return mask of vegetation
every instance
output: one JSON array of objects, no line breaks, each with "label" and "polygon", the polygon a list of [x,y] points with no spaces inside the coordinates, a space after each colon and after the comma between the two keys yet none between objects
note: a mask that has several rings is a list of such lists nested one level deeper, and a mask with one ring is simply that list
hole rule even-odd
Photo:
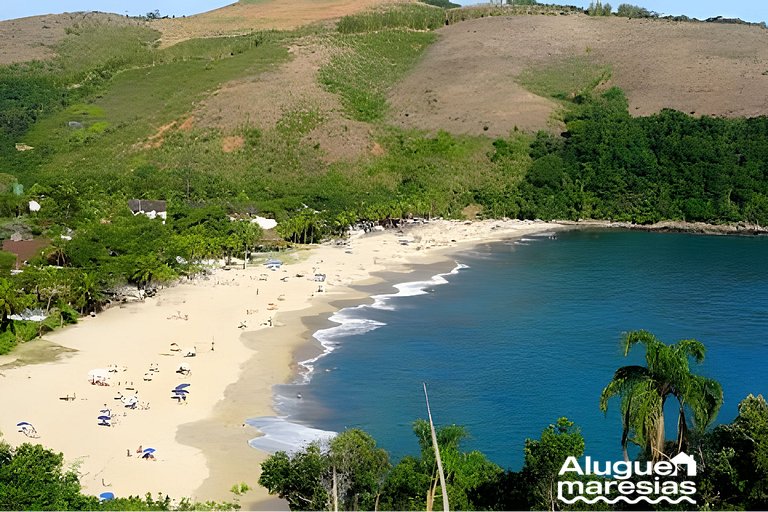
[{"label": "vegetation", "polygon": [[155,500],[148,494],[143,498],[135,496],[127,497],[118,497],[112,500],[100,502],[97,497],[82,494],[77,472],[73,468],[65,469],[63,455],[52,451],[40,445],[23,444],[14,448],[0,440],[0,510],[175,510],[232,510],[239,508],[230,503],[195,503],[185,499],[176,504],[169,496],[159,496]]},{"label": "vegetation", "polygon": [[529,68],[523,71],[518,78],[519,83],[535,94],[560,100],[567,100],[572,101],[579,97],[589,94],[601,84],[610,79],[612,69],[587,56],[574,56],[561,59],[554,59],[543,65]]},{"label": "vegetation", "polygon": [[617,9],[616,15],[618,16],[630,18],[646,18],[657,17],[657,14],[646,9],[645,8],[630,4],[620,4]]},{"label": "vegetation", "polygon": [[418,0],[424,3],[438,7],[445,8],[443,9],[458,8],[462,5],[451,2],[448,0]]},{"label": "vegetation", "polygon": [[[429,44],[435,40],[431,33],[396,30],[387,30],[361,35],[357,34],[338,36],[331,41],[342,51],[333,57],[328,65],[320,69],[318,77],[322,85],[329,91],[339,95],[346,113],[352,119],[368,122],[382,120],[387,111],[386,90],[397,82],[414,63]],[[409,7],[419,8],[416,4]]]},{"label": "vegetation", "polygon": [[764,169],[766,154],[759,140],[768,130],[768,118],[762,117],[748,119],[696,118],[668,109],[648,117],[632,118],[628,112],[627,100],[619,89],[612,88],[596,96],[589,94],[576,96],[565,118],[567,128],[564,139],[540,132],[531,146],[532,165],[520,190],[522,197],[520,213],[521,217],[560,218],[600,218],[646,223],[669,219],[715,223],[746,221],[764,225],[767,220],[768,181],[759,169]]},{"label": "vegetation", "polygon": [[595,0],[597,1],[591,2],[587,11],[588,15],[593,16],[610,16],[612,13],[612,6],[608,3],[604,4],[599,0]]},{"label": "vegetation", "polygon": [[664,407],[668,398],[675,398],[679,406],[677,439],[674,446],[677,452],[688,450],[688,432],[691,428],[686,415],[686,408],[693,413],[693,431],[703,432],[714,420],[723,402],[723,392],[719,382],[691,373],[689,366],[689,357],[700,363],[704,360],[705,348],[701,342],[691,339],[681,341],[673,345],[666,345],[646,330],[626,333],[623,339],[623,349],[626,357],[634,345],[644,345],[646,352],[646,366],[625,366],[618,369],[610,383],[604,388],[600,400],[600,409],[606,412],[609,399],[616,396],[621,397],[621,416],[623,420],[622,445],[625,460],[629,460],[626,445],[630,442],[641,447],[649,460],[658,461],[665,456],[665,443]]},{"label": "vegetation", "polygon": [[[366,33],[389,29],[433,30],[444,25],[445,21],[445,16],[444,12],[429,5],[432,2],[425,2],[420,4],[406,4],[389,6],[374,10],[345,16],[338,22],[337,29],[341,34]],[[438,7],[445,7],[443,4]]]},{"label": "vegetation", "polygon": [[568,5],[542,4],[528,0],[516,0],[506,5],[493,5],[493,3],[448,10],[445,14],[446,15],[445,24],[449,25],[469,20],[494,16],[505,16],[538,14],[556,15],[563,14],[572,14],[583,13],[584,9],[579,7]]}]

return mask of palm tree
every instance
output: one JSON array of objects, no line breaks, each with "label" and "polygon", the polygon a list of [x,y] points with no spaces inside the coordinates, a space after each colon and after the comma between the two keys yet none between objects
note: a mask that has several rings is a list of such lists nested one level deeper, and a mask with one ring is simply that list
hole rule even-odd
[{"label": "palm tree", "polygon": [[84,272],[74,280],[72,294],[75,298],[74,303],[80,310],[83,315],[97,308],[102,297],[100,284],[96,274]]},{"label": "palm tree", "polygon": [[10,328],[11,332],[15,332],[14,324],[9,317],[14,314],[21,312],[27,305],[26,297],[15,288],[9,279],[0,278],[0,332],[5,332]]},{"label": "palm tree", "polygon": [[615,396],[620,396],[623,427],[622,440],[623,456],[628,462],[627,443],[631,442],[643,448],[652,461],[659,461],[664,454],[665,433],[663,412],[666,401],[670,396],[676,399],[679,406],[677,444],[678,451],[682,450],[687,440],[688,426],[686,410],[692,412],[694,429],[704,430],[715,418],[723,401],[722,387],[717,381],[691,373],[689,366],[689,358],[693,358],[696,363],[702,363],[706,350],[702,343],[694,339],[682,340],[672,345],[665,344],[648,331],[641,330],[625,333],[622,342],[625,357],[636,343],[644,345],[646,350],[646,366],[625,366],[617,369],[612,380],[603,390],[600,399],[600,409],[607,412],[608,400]]}]

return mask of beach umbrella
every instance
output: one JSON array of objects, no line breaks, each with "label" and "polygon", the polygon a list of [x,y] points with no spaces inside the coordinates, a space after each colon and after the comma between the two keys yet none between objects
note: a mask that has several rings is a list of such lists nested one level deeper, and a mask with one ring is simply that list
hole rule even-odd
[{"label": "beach umbrella", "polygon": [[97,419],[104,421],[108,421],[112,418],[109,416],[101,415],[100,417],[99,415]]},{"label": "beach umbrella", "polygon": [[106,415],[111,416],[111,410],[109,409],[103,409],[99,411],[99,412]]},{"label": "beach umbrella", "polygon": [[147,448],[143,450],[143,453],[146,454],[154,453],[157,450],[153,448]]},{"label": "beach umbrella", "polygon": [[26,422],[19,422],[18,424],[17,422],[17,427],[29,426],[33,426],[30,423]]},{"label": "beach umbrella", "polygon": [[175,389],[178,390],[182,390],[190,386],[192,384],[187,383],[184,383],[177,385]]},{"label": "beach umbrella", "polygon": [[187,394],[190,392],[186,389],[173,389],[172,392],[180,395]]},{"label": "beach umbrella", "polygon": [[115,495],[111,492],[104,492],[99,495],[100,502],[101,501],[108,501],[114,499]]}]

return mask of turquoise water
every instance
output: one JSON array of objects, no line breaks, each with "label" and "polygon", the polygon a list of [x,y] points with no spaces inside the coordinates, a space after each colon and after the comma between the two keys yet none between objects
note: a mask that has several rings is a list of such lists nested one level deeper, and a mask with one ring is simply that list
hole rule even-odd
[{"label": "turquoise water", "polygon": [[728,422],[734,418],[737,404],[746,394],[768,393],[768,238],[720,237],[616,231],[571,231],[548,237],[531,237],[518,244],[509,242],[485,245],[455,258],[462,268],[427,282],[401,286],[390,296],[379,296],[372,306],[350,308],[333,315],[339,326],[315,335],[332,352],[308,365],[313,369],[308,383],[280,390],[287,396],[301,392],[302,400],[283,400],[293,419],[320,429],[338,431],[354,426],[367,430],[396,457],[419,451],[410,427],[412,420],[426,416],[421,382],[428,383],[435,422],[466,425],[471,435],[465,447],[482,451],[500,465],[514,469],[522,467],[524,439],[539,436],[543,428],[563,415],[580,425],[586,441],[586,453],[601,460],[620,457],[620,419],[613,401],[606,416],[598,410],[599,394],[618,366],[643,363],[642,349],[624,358],[618,342],[623,331],[646,328],[668,343],[694,336],[708,347],[707,359],[695,371],[721,381],[726,399],[717,421]]}]

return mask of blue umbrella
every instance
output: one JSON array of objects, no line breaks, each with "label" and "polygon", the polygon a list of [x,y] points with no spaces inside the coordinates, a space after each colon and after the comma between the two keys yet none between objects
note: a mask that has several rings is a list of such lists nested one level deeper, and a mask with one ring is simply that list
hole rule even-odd
[{"label": "blue umbrella", "polygon": [[184,389],[175,389],[171,391],[179,395],[188,394],[189,392],[188,390]]},{"label": "blue umbrella", "polygon": [[186,383],[182,383],[184,384],[180,384],[174,389],[181,390],[190,386],[192,384]]},{"label": "blue umbrella", "polygon": [[153,448],[147,448],[143,450],[144,455],[145,454],[150,453],[154,453],[156,450]]},{"label": "blue umbrella", "polygon": [[112,418],[109,416],[101,415],[100,417],[99,415],[97,419],[104,421],[108,421]]},{"label": "blue umbrella", "polygon": [[99,495],[99,499],[103,501],[108,501],[114,499],[115,495],[111,492],[104,492]]},{"label": "blue umbrella", "polygon": [[26,425],[31,426],[31,424],[27,422],[21,422],[17,423],[17,427],[28,426]]}]

